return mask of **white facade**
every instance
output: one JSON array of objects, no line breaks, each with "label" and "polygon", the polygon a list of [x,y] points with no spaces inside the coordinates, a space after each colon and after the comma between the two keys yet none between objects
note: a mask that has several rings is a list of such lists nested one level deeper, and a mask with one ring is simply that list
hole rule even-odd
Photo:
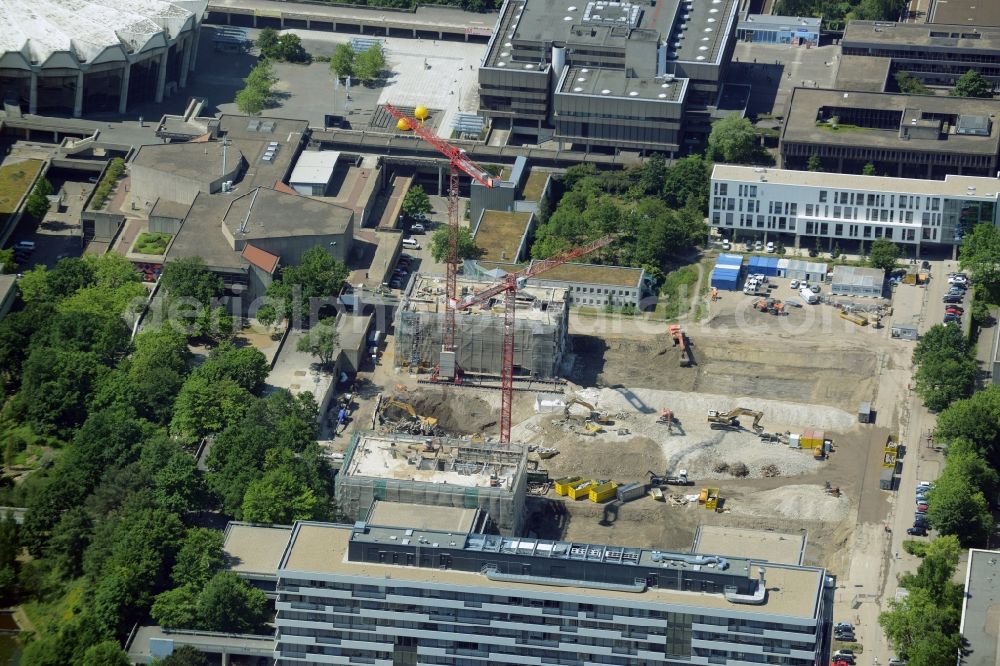
[{"label": "white facade", "polygon": [[774,664],[814,666],[821,655],[824,608],[824,570],[708,555],[677,554],[643,549],[415,529],[297,523],[279,566],[275,659],[278,666],[309,663],[348,663],[468,666],[494,664],[603,664],[627,666]]},{"label": "white facade", "polygon": [[957,247],[966,232],[979,222],[996,223],[1000,179],[949,175],[944,181],[940,181],[716,165],[712,173],[709,220],[711,225],[735,240],[760,239],[810,245],[818,238],[829,248],[837,241],[871,244],[876,238],[886,238],[898,244],[914,247],[919,255],[920,246]]}]

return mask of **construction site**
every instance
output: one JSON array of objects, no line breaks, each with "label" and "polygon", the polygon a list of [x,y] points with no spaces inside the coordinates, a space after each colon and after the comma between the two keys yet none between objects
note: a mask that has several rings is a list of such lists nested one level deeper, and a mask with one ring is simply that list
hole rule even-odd
[{"label": "construction site", "polygon": [[[756,307],[759,297],[737,293],[705,298],[707,315],[698,323],[635,322],[616,331],[596,330],[586,318],[570,317],[560,290],[523,286],[516,297],[515,379],[511,396],[511,444],[501,444],[503,296],[456,315],[456,348],[460,372],[477,375],[466,382],[435,382],[431,379],[444,315],[444,279],[418,275],[399,312],[396,336],[387,350],[395,360],[379,383],[384,389],[374,426],[383,438],[403,437],[410,451],[382,443],[383,455],[374,458],[374,439],[346,456],[340,488],[366,488],[340,506],[349,514],[362,515],[381,488],[412,486],[402,501],[416,501],[414,494],[433,492],[442,495],[429,503],[488,508],[470,498],[469,492],[509,498],[497,523],[543,538],[647,544],[681,550],[691,549],[698,527],[762,530],[804,535],[804,561],[846,574],[853,540],[865,538],[858,524],[880,529],[890,507],[889,494],[879,488],[885,442],[907,418],[901,407],[910,377],[910,345],[891,338],[887,328],[863,327],[839,317],[840,309],[827,304],[788,309],[781,317]],[[490,474],[448,476],[433,448],[455,436],[475,450],[524,450],[524,477],[509,471],[491,473],[506,480],[501,488],[490,487]],[[523,522],[512,520],[515,502],[508,492],[516,478],[525,488]],[[458,276],[460,299],[489,285]],[[874,424],[859,422],[858,405],[871,402],[879,412]],[[441,478],[422,479],[423,469],[433,469]],[[550,377],[546,383],[532,383],[531,377]]]}]

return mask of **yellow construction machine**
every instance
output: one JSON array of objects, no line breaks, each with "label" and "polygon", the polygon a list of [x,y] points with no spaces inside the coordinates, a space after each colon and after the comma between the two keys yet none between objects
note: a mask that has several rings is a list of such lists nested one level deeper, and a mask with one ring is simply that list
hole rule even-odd
[{"label": "yellow construction machine", "polygon": [[574,405],[579,405],[589,411],[589,414],[583,418],[587,421],[603,426],[614,425],[614,421],[607,416],[609,415],[597,411],[593,405],[576,397],[574,397],[566,402],[564,409],[564,418],[572,418],[578,416],[571,413],[571,407]]},{"label": "yellow construction machine", "polygon": [[745,408],[739,407],[727,412],[721,412],[714,410],[708,410],[708,420],[711,429],[721,430],[726,429],[738,429],[742,427],[739,422],[738,417],[742,415],[753,416],[754,420],[751,428],[755,433],[759,433],[763,432],[763,427],[759,425],[764,413]]},{"label": "yellow construction machine", "polygon": [[399,408],[405,412],[412,418],[420,422],[422,432],[430,432],[438,425],[438,419],[431,417],[419,415],[414,407],[408,403],[402,401],[395,398],[387,398],[382,401],[380,412],[380,416],[383,421],[386,420],[385,412],[388,408],[393,407]]}]

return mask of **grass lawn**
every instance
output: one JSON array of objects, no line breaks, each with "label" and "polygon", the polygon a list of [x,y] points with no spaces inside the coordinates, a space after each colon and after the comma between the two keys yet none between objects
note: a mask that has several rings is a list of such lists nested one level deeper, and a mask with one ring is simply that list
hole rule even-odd
[{"label": "grass lawn", "polygon": [[132,251],[134,252],[153,255],[161,255],[165,253],[168,244],[172,237],[172,234],[146,232],[139,235],[133,244]]},{"label": "grass lawn", "polygon": [[668,273],[661,288],[661,298],[657,309],[668,321],[676,319],[685,312],[695,297],[694,287],[698,279],[698,269],[697,264],[690,264]]},{"label": "grass lawn", "polygon": [[25,160],[17,163],[0,167],[0,222],[14,212],[21,197],[25,194],[44,163],[39,160]]}]

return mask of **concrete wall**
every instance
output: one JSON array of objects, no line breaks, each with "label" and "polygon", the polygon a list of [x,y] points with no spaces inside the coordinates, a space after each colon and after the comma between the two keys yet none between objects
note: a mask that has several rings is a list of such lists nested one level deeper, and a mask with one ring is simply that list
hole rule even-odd
[{"label": "concrete wall", "polygon": [[[353,224],[350,224],[345,234],[323,234],[304,236],[252,239],[252,244],[265,251],[280,257],[282,265],[294,265],[299,263],[304,252],[318,245],[330,252],[338,261],[346,262],[353,239]],[[247,241],[237,241],[237,250],[242,251],[243,247]],[[330,242],[336,242],[334,246],[330,246]]]},{"label": "concrete wall", "polygon": [[470,220],[478,221],[484,210],[513,211],[517,192],[516,184],[504,182],[494,188],[488,188],[473,180],[470,189]]},{"label": "concrete wall", "polygon": [[120,214],[103,212],[86,209],[81,215],[85,239],[89,238],[98,241],[109,242],[117,236],[126,218]]},{"label": "concrete wall", "polygon": [[140,206],[147,204],[152,205],[156,200],[161,198],[170,201],[191,205],[199,192],[210,193],[209,181],[203,181],[186,178],[178,175],[168,173],[142,165],[132,164],[129,168],[131,179],[131,192],[133,200]]},{"label": "concrete wall", "polygon": [[155,233],[167,233],[175,236],[179,231],[181,226],[182,220],[180,219],[162,216],[150,216],[149,221],[149,231]]}]

